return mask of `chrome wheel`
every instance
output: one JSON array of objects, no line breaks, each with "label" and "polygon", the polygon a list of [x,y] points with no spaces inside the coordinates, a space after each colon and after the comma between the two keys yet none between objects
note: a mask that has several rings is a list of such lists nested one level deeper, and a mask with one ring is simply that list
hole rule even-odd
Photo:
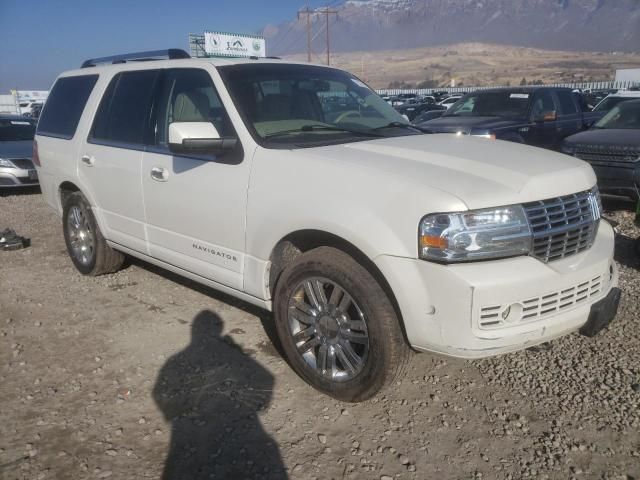
[{"label": "chrome wheel", "polygon": [[298,352],[309,366],[322,376],[333,381],[347,381],[357,376],[366,364],[369,348],[369,340],[366,319],[360,307],[348,293],[338,284],[326,278],[320,277],[313,277],[304,280],[294,289],[288,305],[288,326]]},{"label": "chrome wheel", "polygon": [[69,210],[67,217],[67,225],[70,245],[73,256],[83,265],[89,265],[93,259],[95,249],[94,242],[94,234],[86,214],[80,207],[74,205]]}]

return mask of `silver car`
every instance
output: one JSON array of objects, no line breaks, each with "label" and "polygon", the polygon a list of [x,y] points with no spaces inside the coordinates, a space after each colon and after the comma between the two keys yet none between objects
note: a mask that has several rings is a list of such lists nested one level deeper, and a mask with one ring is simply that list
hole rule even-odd
[{"label": "silver car", "polygon": [[35,134],[36,122],[32,119],[14,115],[0,115],[0,189],[38,185],[38,177],[32,159],[33,141]]}]

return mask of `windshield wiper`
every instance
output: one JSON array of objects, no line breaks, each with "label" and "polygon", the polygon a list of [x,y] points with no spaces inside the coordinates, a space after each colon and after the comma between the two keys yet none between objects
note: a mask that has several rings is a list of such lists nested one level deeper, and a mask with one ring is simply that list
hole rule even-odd
[{"label": "windshield wiper", "polygon": [[382,135],[368,131],[355,130],[336,126],[316,124],[312,124],[308,125],[303,125],[301,128],[280,131],[265,135],[265,138],[271,138],[288,135],[292,133],[311,132],[315,130],[317,131],[322,130],[329,131],[344,132],[373,137],[381,137]]},{"label": "windshield wiper", "polygon": [[421,130],[412,125],[408,123],[405,123],[394,121],[379,127],[372,128],[372,131],[376,131],[389,128],[404,128],[419,131]]}]

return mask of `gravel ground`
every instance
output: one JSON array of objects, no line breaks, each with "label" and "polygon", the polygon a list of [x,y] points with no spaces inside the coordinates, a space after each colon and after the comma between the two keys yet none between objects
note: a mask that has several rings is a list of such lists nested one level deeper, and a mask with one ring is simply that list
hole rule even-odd
[{"label": "gravel ground", "polygon": [[640,331],[636,298],[640,288],[639,263],[633,251],[633,241],[640,233],[624,204],[613,204],[610,216],[620,222],[616,253],[623,296],[618,319],[593,340],[574,334],[538,348],[487,360],[469,362],[422,354],[413,356],[407,375],[394,389],[362,404],[344,404],[318,394],[292,373],[271,342],[273,327],[268,313],[138,261],[119,273],[97,278],[85,278],[76,273],[66,254],[59,220],[35,190],[0,196],[0,229],[10,227],[33,240],[30,249],[0,253],[0,479],[159,478],[164,470],[166,478],[425,479],[543,479],[640,479]]}]

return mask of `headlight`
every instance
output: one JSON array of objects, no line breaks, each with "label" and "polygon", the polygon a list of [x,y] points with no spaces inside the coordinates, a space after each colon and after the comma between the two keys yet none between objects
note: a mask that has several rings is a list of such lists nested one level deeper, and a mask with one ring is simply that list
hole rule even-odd
[{"label": "headlight", "polygon": [[471,136],[481,138],[489,139],[494,140],[496,139],[496,135],[492,133],[471,133]]},{"label": "headlight", "polygon": [[475,260],[491,259],[529,254],[532,235],[523,207],[518,205],[504,207],[456,213],[446,213],[432,214],[423,218],[419,227],[419,254],[421,258],[442,262],[461,262]]},{"label": "headlight", "polygon": [[11,162],[9,160],[0,158],[0,168],[16,168],[14,164]]}]

